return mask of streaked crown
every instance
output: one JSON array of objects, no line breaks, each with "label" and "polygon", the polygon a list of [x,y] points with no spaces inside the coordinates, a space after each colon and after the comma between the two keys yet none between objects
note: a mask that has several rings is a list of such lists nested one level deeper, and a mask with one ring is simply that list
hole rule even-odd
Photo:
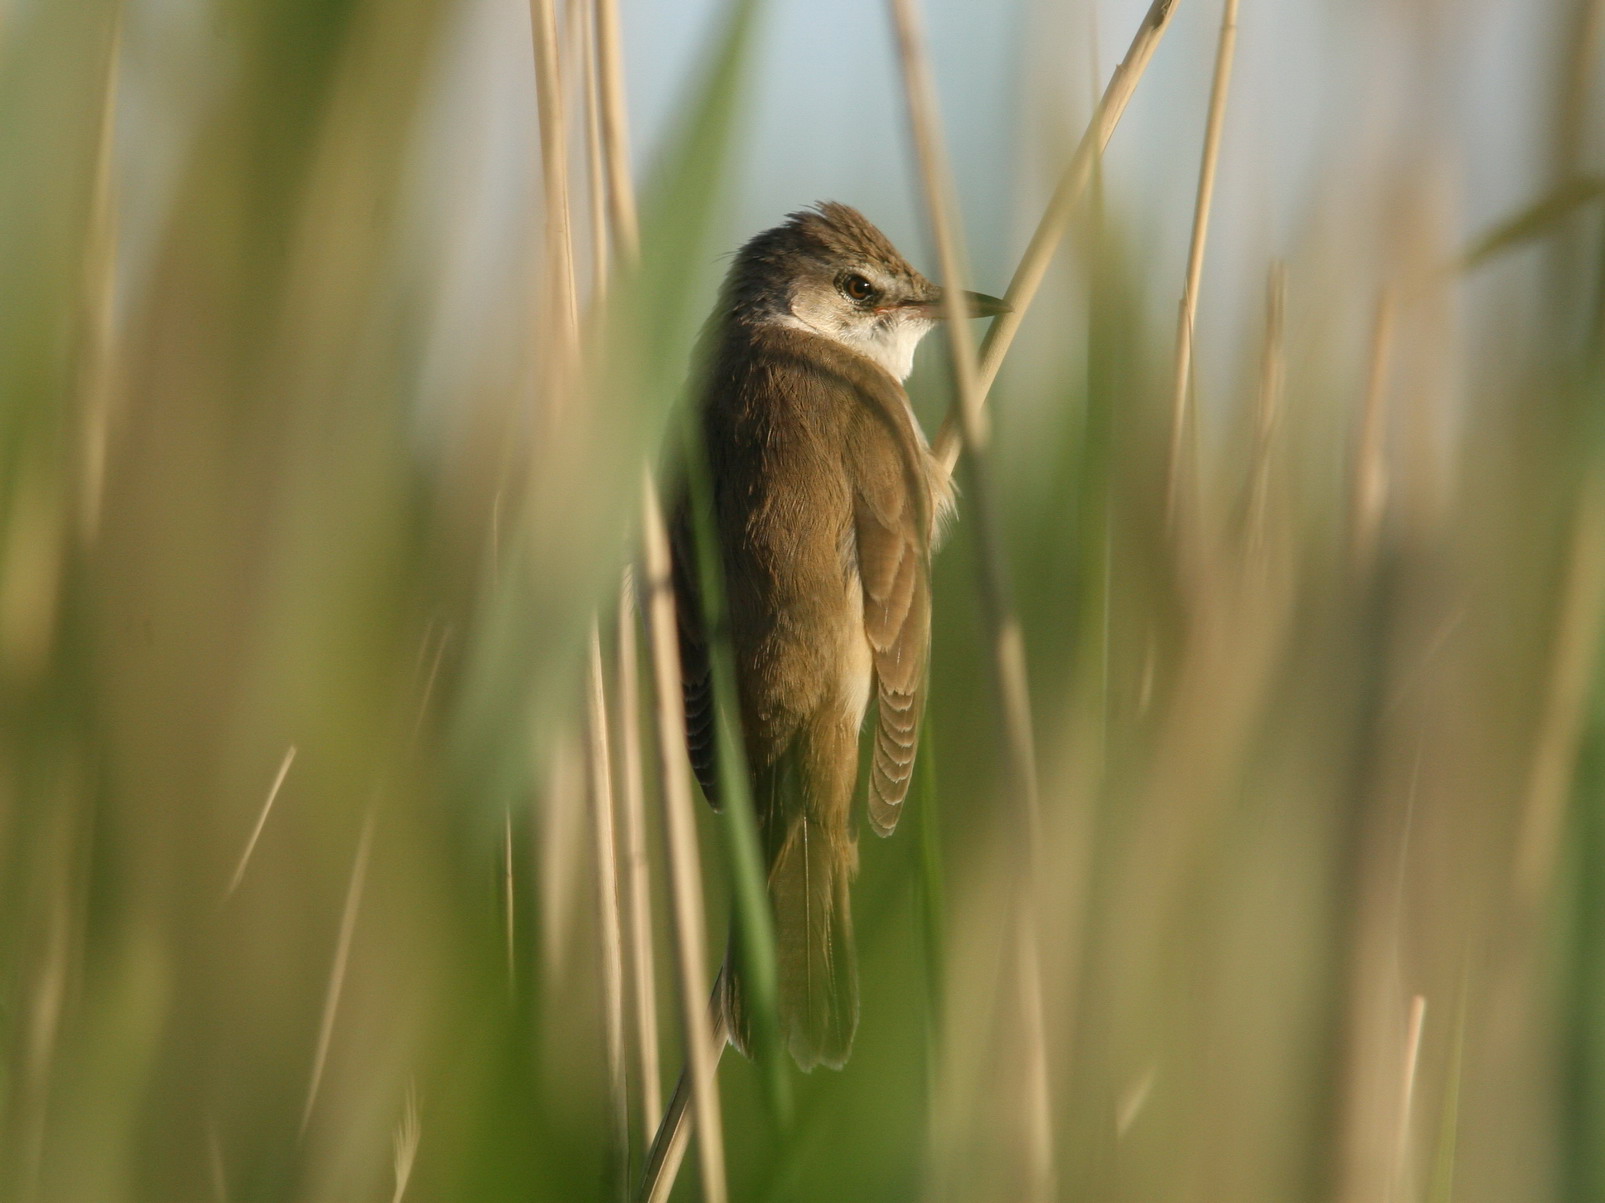
[{"label": "streaked crown", "polygon": [[752,238],[739,252],[725,283],[720,311],[732,321],[746,325],[780,325],[803,329],[838,342],[877,362],[900,381],[908,375],[917,343],[940,316],[941,289],[910,265],[884,234],[857,210],[833,201],[791,214],[786,222]]}]

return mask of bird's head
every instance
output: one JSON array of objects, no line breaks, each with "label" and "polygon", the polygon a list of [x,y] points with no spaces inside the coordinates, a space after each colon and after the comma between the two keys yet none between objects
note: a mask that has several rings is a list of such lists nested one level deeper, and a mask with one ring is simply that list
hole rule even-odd
[{"label": "bird's head", "polygon": [[[880,364],[899,381],[908,377],[917,343],[946,314],[942,288],[919,273],[872,223],[851,207],[832,201],[791,215],[785,223],[752,238],[739,252],[726,283],[724,310],[739,322],[799,327],[842,344]],[[979,293],[965,293],[968,314],[984,316],[1007,311],[1005,302]]]}]

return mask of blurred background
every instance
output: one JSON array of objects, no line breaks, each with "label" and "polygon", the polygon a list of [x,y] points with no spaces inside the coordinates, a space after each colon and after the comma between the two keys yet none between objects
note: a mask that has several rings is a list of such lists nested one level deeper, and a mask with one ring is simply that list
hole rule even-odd
[{"label": "blurred background", "polygon": [[[887,11],[840,0],[2,0],[0,44],[0,1199],[26,1201],[623,1198],[682,1060],[651,679],[622,573],[637,558],[642,463],[659,460],[694,338],[730,252],[788,212],[824,198],[859,206],[925,271],[936,271]],[[1598,0],[1242,0],[1191,344],[1177,390],[1176,346],[1223,0],[1181,0],[998,378],[990,462],[1031,684],[1042,827],[1028,842],[999,724],[966,504],[936,564],[933,681],[916,805],[893,840],[860,840],[861,1029],[846,1070],[772,1076],[732,1053],[719,1070],[731,1199],[1536,1201],[1605,1199],[1605,477],[1605,5]],[[1145,6],[1138,0],[930,2],[924,16],[974,286],[1001,294]],[[697,798],[710,984],[730,918],[731,840]],[[951,398],[946,355],[933,337],[909,386],[932,433]],[[531,12],[553,15],[540,107]],[[704,1197],[694,1152],[675,1197]]]}]

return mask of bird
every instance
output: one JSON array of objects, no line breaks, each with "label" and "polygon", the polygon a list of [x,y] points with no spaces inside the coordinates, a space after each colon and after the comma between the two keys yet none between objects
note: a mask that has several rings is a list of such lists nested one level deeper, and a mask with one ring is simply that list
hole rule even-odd
[{"label": "bird", "polygon": [[[870,830],[887,837],[896,829],[908,795],[926,698],[931,632],[931,555],[955,499],[950,476],[931,451],[904,388],[920,340],[945,316],[943,289],[914,268],[875,225],[848,204],[821,202],[752,237],[735,255],[699,341],[692,374],[693,436],[701,439],[723,579],[740,722],[773,916],[781,1041],[801,1069],[842,1068],[851,1051],[859,1015],[858,977],[849,891],[858,863],[855,813],[862,729],[872,701],[875,713],[865,809]],[[690,490],[682,488],[671,519],[671,545],[689,756],[702,790],[715,809],[720,808],[709,641],[698,584]],[[732,937],[713,1000],[731,1044],[751,1057],[753,1019],[740,949]],[[975,317],[1007,312],[1005,301],[967,292],[962,312]]]}]

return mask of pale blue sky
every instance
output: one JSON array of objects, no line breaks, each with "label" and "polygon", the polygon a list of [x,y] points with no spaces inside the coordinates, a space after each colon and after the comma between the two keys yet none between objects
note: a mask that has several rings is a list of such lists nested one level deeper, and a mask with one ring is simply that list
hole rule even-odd
[{"label": "pale blue sky", "polygon": [[[1536,136],[1552,97],[1553,5],[1504,0],[1241,0],[1238,53],[1201,303],[1199,346],[1251,346],[1266,264],[1274,256],[1309,254],[1323,287],[1340,268],[1352,326],[1375,293],[1389,202],[1376,181],[1437,180],[1441,237],[1450,245],[1539,194],[1546,150]],[[930,0],[923,6],[977,286],[1001,292],[1066,153],[1090,109],[1094,56],[1100,85],[1126,47],[1147,0]],[[438,278],[439,324],[428,369],[445,383],[472,358],[514,354],[527,332],[510,298],[525,280],[536,149],[527,0],[468,0],[443,59],[415,163],[418,253]],[[933,267],[918,209],[885,7],[879,0],[766,0],[722,252],[816,198],[835,198],[863,207],[921,267]],[[1221,0],[1178,0],[1177,16],[1112,144],[1106,172],[1112,211],[1142,251],[1153,321],[1168,323],[1179,294]],[[125,283],[136,285],[189,136],[230,67],[227,45],[196,0],[132,0],[127,24],[121,126]],[[621,0],[635,161],[645,171],[674,120],[727,0]],[[1203,399],[1243,366],[1202,353],[1197,365]],[[1020,351],[1074,336],[1040,318],[1027,324]]]}]

